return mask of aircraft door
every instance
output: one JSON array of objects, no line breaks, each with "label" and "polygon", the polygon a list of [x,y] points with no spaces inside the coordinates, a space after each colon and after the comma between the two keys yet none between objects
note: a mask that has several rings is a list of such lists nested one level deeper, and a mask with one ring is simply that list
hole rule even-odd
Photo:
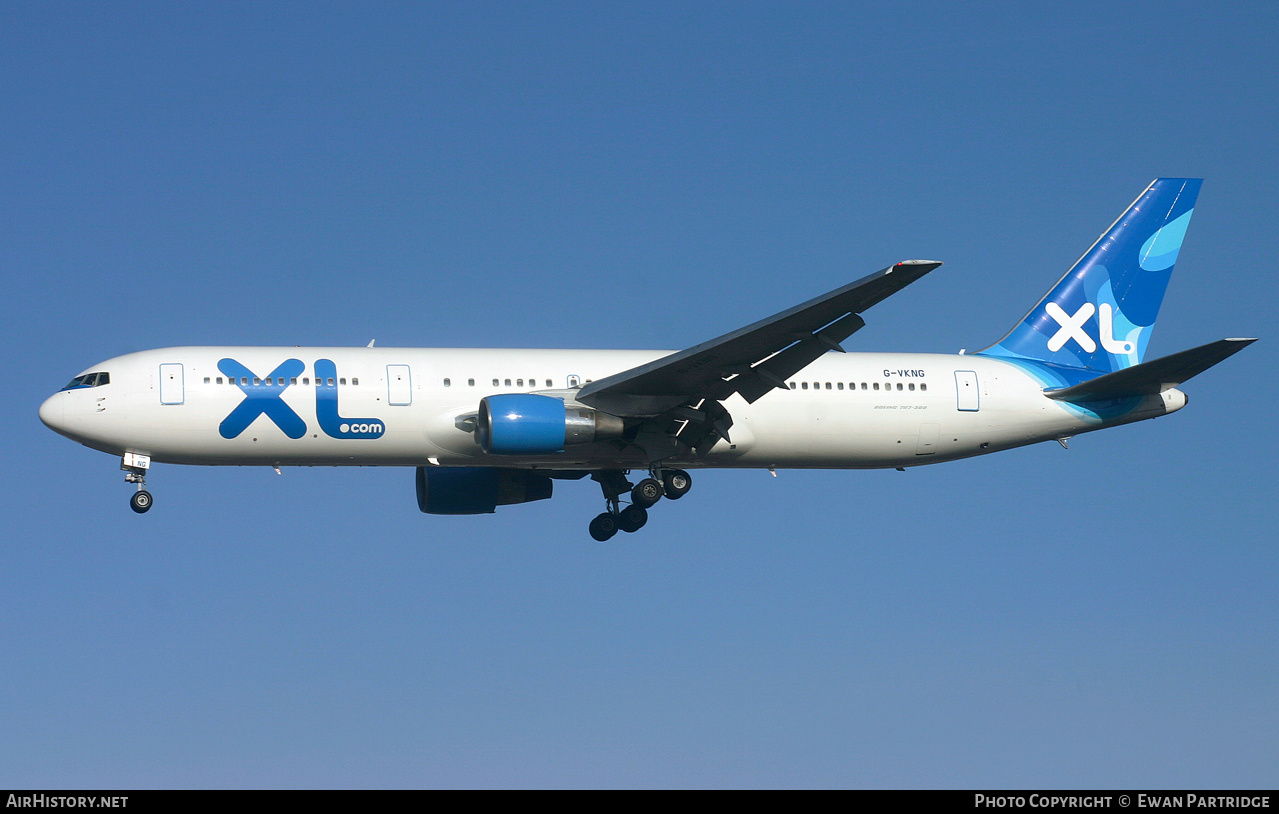
[{"label": "aircraft door", "polygon": [[412,404],[412,393],[410,369],[408,365],[387,365],[388,403],[394,406],[405,406]]},{"label": "aircraft door", "polygon": [[980,411],[980,393],[976,371],[955,371],[955,377],[957,392],[957,411]]},{"label": "aircraft door", "polygon": [[184,403],[184,384],[183,365],[176,363],[160,364],[160,403],[166,405],[180,405]]}]

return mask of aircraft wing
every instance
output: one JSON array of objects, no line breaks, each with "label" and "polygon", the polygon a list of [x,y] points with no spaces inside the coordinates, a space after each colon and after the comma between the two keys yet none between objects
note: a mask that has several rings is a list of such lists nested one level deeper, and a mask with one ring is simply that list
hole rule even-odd
[{"label": "aircraft wing", "polygon": [[587,384],[575,395],[578,402],[611,414],[629,418],[657,417],[697,400],[721,401],[737,392],[750,404],[774,388],[787,389],[786,380],[829,350],[843,351],[840,342],[865,325],[859,314],[942,264],[936,261],[910,260],[895,264],[835,290],[760,321],[688,349]]}]

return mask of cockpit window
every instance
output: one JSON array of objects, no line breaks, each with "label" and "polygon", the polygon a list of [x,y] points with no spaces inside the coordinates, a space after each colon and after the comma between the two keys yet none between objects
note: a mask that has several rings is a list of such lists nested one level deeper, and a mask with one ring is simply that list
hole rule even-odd
[{"label": "cockpit window", "polygon": [[109,384],[109,373],[105,372],[95,372],[76,377],[61,390],[68,390],[95,387]]}]

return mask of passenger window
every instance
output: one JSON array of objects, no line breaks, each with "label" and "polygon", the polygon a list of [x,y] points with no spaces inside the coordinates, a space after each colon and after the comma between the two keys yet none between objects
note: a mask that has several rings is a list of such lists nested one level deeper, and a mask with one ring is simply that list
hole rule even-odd
[{"label": "passenger window", "polygon": [[839,382],[838,384],[837,382],[837,389],[841,391],[844,390],[844,384],[843,382]]},{"label": "passenger window", "polygon": [[510,385],[511,387],[511,378],[510,380],[509,378],[504,380],[505,386],[509,387]]},{"label": "passenger window", "polygon": [[896,390],[898,391],[902,391],[903,387],[902,383],[897,383],[896,386]]},{"label": "passenger window", "polygon": [[875,383],[873,383],[873,389],[877,391],[881,388],[878,382]]},{"label": "passenger window", "polygon": [[826,382],[825,385],[825,389],[830,390],[832,389],[832,386],[830,382]]},{"label": "passenger window", "polygon": [[867,383],[863,382],[862,382],[860,386],[860,389],[864,391],[867,390]]},{"label": "passenger window", "polygon": [[570,375],[567,379],[568,387],[573,388],[580,387],[580,378],[576,375]]},{"label": "passenger window", "polygon": [[517,379],[517,383],[516,386],[521,387],[525,386],[524,385],[523,379]]},{"label": "passenger window", "polygon": [[908,390],[910,391],[914,391],[915,389],[915,384],[911,382],[908,386]]},{"label": "passenger window", "polygon": [[806,381],[801,383],[801,387],[803,390],[807,390],[809,386],[808,381],[807,383]]},{"label": "passenger window", "polygon": [[328,376],[327,381],[327,385],[331,387],[334,386],[334,378]]},{"label": "passenger window", "polygon": [[310,382],[309,377],[305,377],[301,380],[304,386],[309,386]]},{"label": "passenger window", "polygon": [[445,387],[449,387],[451,386],[451,382],[450,378],[444,378],[443,381],[443,386]]},{"label": "passenger window", "polygon": [[224,382],[223,377],[217,377],[216,380],[216,384],[220,385],[224,384]]},{"label": "passenger window", "polygon": [[293,385],[298,383],[298,377],[296,376],[290,376],[289,379],[289,385]]},{"label": "passenger window", "polygon": [[253,383],[256,386],[260,386],[261,382],[260,378],[254,376]]},{"label": "passenger window", "polygon": [[927,388],[926,383],[921,383],[920,388],[921,391],[926,391]]},{"label": "passenger window", "polygon": [[499,386],[499,379],[495,378],[493,379],[492,380],[492,384],[494,387]]},{"label": "passenger window", "polygon": [[468,386],[475,386],[475,379],[473,378],[469,378],[468,381]]},{"label": "passenger window", "polygon": [[205,376],[203,380],[204,384],[209,384],[212,382],[211,381],[210,377]]},{"label": "passenger window", "polygon": [[792,382],[789,383],[789,388],[792,390],[798,389],[796,383],[792,381]]},{"label": "passenger window", "polygon": [[352,386],[358,386],[359,382],[358,378],[352,378],[351,382]]},{"label": "passenger window", "polygon": [[545,386],[549,388],[553,386],[552,384],[552,380],[550,379],[546,379],[545,382]]},{"label": "passenger window", "polygon": [[343,386],[347,385],[347,381],[345,377],[343,377],[339,379],[339,384]]}]

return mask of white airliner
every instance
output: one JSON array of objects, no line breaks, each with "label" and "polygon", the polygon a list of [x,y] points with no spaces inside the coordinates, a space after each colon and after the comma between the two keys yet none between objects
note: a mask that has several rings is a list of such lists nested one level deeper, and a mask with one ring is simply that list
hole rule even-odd
[{"label": "white airliner", "polygon": [[[475,514],[552,496],[553,480],[592,477],[601,486],[608,509],[589,523],[595,540],[639,529],[658,500],[681,498],[691,486],[689,468],[898,468],[943,462],[1071,436],[1175,412],[1188,402],[1178,386],[1255,340],[1227,339],[1145,363],[1145,350],[1200,187],[1200,179],[1154,180],[1027,315],[998,343],[972,355],[845,353],[840,344],[865,324],[860,314],[940,265],[934,261],[906,260],[761,321],[683,351],[245,347],[175,347],[129,354],[91,366],[43,403],[39,417],[50,428],[87,446],[120,457],[127,481],[138,484],[130,505],[141,514],[153,505],[144,480],[151,463],[285,466],[384,465],[416,467],[417,503],[426,514]],[[634,485],[626,477],[633,471],[647,474]]]}]

